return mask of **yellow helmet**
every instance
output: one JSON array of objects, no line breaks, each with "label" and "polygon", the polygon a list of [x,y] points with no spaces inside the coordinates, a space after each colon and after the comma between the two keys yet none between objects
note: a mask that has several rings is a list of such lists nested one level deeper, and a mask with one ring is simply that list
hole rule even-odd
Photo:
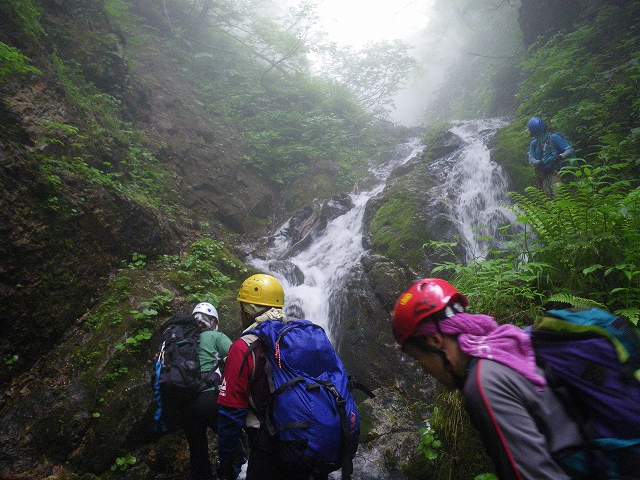
[{"label": "yellow helmet", "polygon": [[245,280],[239,289],[237,300],[240,302],[272,307],[283,308],[284,304],[284,289],[278,280],[273,276],[265,274],[255,274]]}]

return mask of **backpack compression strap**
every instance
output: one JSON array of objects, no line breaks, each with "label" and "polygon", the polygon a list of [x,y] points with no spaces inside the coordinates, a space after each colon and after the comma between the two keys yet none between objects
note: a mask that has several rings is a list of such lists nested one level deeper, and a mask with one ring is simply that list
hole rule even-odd
[{"label": "backpack compression strap", "polygon": [[350,479],[353,472],[353,465],[351,453],[352,448],[349,422],[346,413],[346,402],[342,397],[334,385],[330,382],[319,382],[319,384],[325,387],[329,391],[336,401],[340,418],[342,434],[341,456],[342,462],[342,479]]}]

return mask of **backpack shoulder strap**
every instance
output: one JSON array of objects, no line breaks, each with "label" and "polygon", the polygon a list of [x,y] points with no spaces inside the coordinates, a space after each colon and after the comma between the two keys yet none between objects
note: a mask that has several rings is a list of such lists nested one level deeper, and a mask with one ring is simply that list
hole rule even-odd
[{"label": "backpack shoulder strap", "polygon": [[257,340],[260,338],[256,335],[251,333],[244,335],[239,338],[248,345],[248,350],[244,357],[240,370],[241,374],[248,362],[249,357],[251,357],[253,361],[253,369],[250,375],[250,380],[254,380],[256,362],[255,349],[257,348],[258,344]]}]

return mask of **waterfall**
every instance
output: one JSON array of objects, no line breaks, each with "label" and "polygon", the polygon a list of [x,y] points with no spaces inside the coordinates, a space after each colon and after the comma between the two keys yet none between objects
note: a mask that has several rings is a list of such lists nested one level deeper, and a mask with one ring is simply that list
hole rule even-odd
[{"label": "waterfall", "polygon": [[[268,251],[249,257],[249,263],[262,271],[271,272],[281,280],[285,289],[287,313],[298,318],[304,318],[314,321],[326,330],[334,342],[339,338],[338,332],[345,296],[353,295],[344,286],[351,273],[355,271],[364,254],[363,239],[363,219],[367,203],[382,192],[393,170],[412,161],[418,161],[424,148],[417,139],[399,147],[397,155],[384,165],[371,170],[373,181],[370,190],[349,194],[348,205],[333,199],[323,205],[336,214],[309,237],[302,239],[294,233],[301,223],[310,222],[306,216],[303,220],[289,219],[271,236]],[[490,160],[488,142],[498,129],[506,125],[504,121],[497,119],[458,122],[450,131],[462,140],[462,145],[452,153],[434,161],[428,167],[437,184],[430,192],[430,204],[424,207],[447,217],[458,233],[467,261],[485,258],[491,245],[499,235],[498,228],[506,223],[514,223],[515,217],[506,206],[507,179],[501,168]],[[383,447],[377,444],[370,448],[361,448],[354,462],[354,480],[387,480],[405,478],[399,473],[386,472],[384,451],[395,446],[391,443]],[[395,442],[398,438],[391,436],[388,441]],[[331,478],[339,478],[339,474],[332,474]]]},{"label": "waterfall", "polygon": [[[424,147],[416,139],[400,147],[395,158],[383,165],[372,170],[374,185],[371,189],[360,193],[353,193],[349,196],[353,206],[345,213],[329,221],[324,231],[304,250],[286,259],[303,273],[303,281],[299,283],[277,271],[272,272],[283,284],[286,294],[287,308],[300,314],[320,325],[331,335],[333,323],[330,319],[330,299],[334,291],[340,287],[342,281],[359,261],[364,252],[363,243],[363,219],[366,205],[369,200],[383,191],[388,176],[394,169],[406,163],[421,153]],[[290,219],[278,229],[274,236],[272,245],[265,258],[252,257],[248,261],[255,267],[265,271],[270,271],[270,260],[286,257],[287,251],[294,246],[287,233],[290,227]]]},{"label": "waterfall", "polygon": [[508,180],[502,168],[490,159],[488,143],[497,130],[507,125],[505,121],[498,119],[484,119],[457,123],[450,131],[462,139],[465,145],[442,162],[445,169],[444,180],[440,188],[440,199],[444,205],[450,219],[456,225],[467,262],[486,258],[491,246],[496,245],[499,227],[508,224],[514,224],[516,219],[514,213],[507,208],[508,200],[506,194],[508,186]]}]

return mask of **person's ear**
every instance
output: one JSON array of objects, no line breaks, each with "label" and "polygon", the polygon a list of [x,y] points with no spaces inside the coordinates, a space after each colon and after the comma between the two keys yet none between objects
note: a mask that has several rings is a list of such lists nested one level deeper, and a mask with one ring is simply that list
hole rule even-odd
[{"label": "person's ear", "polygon": [[425,339],[426,344],[430,346],[439,350],[443,350],[444,346],[444,337],[443,335],[439,333],[435,333],[434,335],[430,336]]}]

